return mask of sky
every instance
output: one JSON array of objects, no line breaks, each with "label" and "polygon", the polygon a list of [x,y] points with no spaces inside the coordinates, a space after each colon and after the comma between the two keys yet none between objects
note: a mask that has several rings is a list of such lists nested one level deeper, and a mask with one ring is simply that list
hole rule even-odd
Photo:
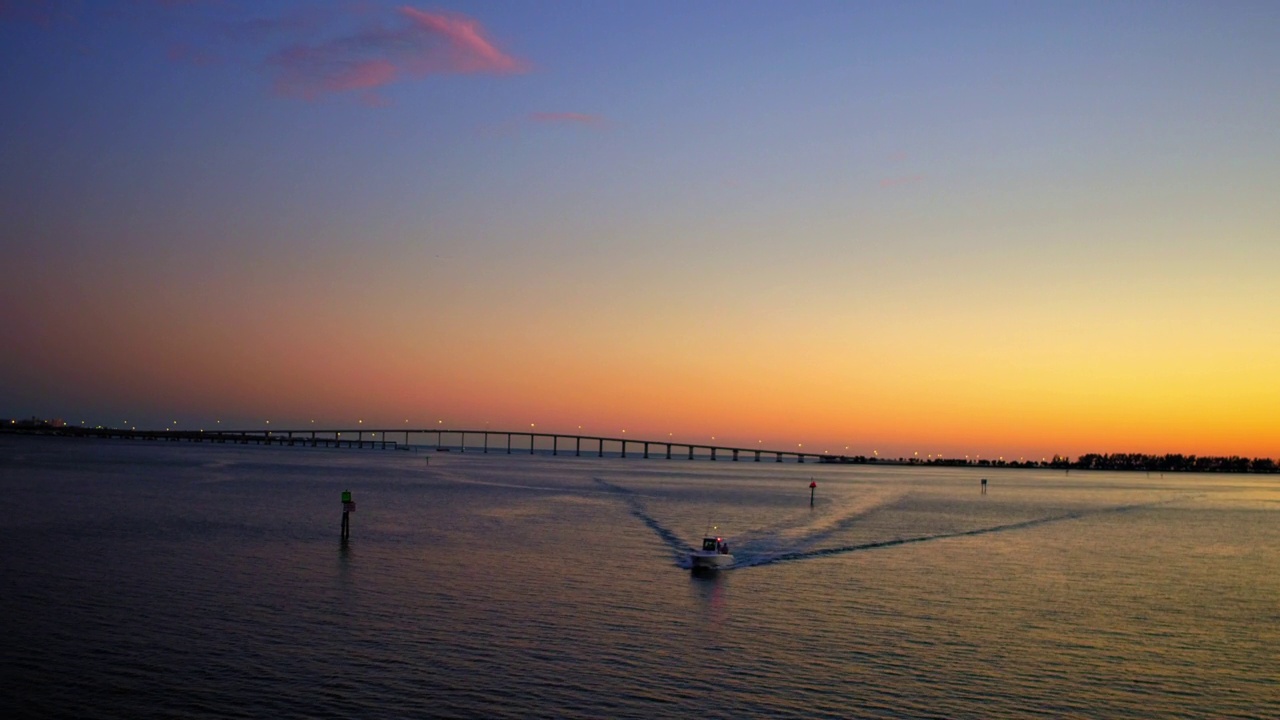
[{"label": "sky", "polygon": [[1026,459],[1100,451],[1280,457],[1280,4],[1273,2],[451,2],[441,6],[358,0],[0,0],[0,417],[58,417],[74,424],[147,427],[438,426],[567,432],[837,453]]}]

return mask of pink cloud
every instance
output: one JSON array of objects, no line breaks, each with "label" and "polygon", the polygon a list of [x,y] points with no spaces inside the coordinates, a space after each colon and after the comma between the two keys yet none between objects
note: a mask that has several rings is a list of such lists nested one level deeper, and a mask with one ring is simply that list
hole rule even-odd
[{"label": "pink cloud", "polygon": [[324,91],[337,92],[374,88],[389,84],[393,81],[398,73],[397,66],[386,60],[376,59],[354,64],[336,73],[325,79]]},{"label": "pink cloud", "polygon": [[392,27],[374,26],[317,44],[298,44],[275,54],[268,63],[276,70],[275,93],[285,96],[314,99],[322,95],[377,88],[408,77],[421,77],[438,74],[513,74],[527,72],[529,64],[500,50],[488,37],[478,21],[456,13],[435,13],[402,6],[397,12],[399,23]]},{"label": "pink cloud", "polygon": [[483,29],[477,21],[456,13],[430,13],[405,6],[399,9],[401,14],[411,20],[422,33],[434,39],[442,40],[446,43],[443,52],[429,53],[416,59],[421,74],[437,72],[515,74],[526,72],[528,68],[527,63],[506,54],[497,49],[486,36]]},{"label": "pink cloud", "polygon": [[528,116],[529,120],[537,123],[558,124],[582,124],[592,126],[601,127],[607,124],[606,119],[601,116],[574,112],[535,112]]}]

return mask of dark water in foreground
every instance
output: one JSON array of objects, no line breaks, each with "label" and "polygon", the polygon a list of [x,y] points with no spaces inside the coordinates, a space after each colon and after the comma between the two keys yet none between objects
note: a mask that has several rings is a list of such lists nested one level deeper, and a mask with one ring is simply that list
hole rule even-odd
[{"label": "dark water in foreground", "polygon": [[[0,580],[3,584],[0,715],[12,717],[555,717],[586,718],[719,717],[1055,717],[1280,718],[1280,486],[1275,477],[1063,473],[528,457],[0,438],[0,485],[8,512],[0,531]],[[741,567],[708,578],[683,569],[683,550],[697,541],[710,521],[729,539]],[[350,488],[359,503],[348,548],[339,545],[340,490]],[[816,507],[807,504],[810,477],[819,483]],[[983,475],[992,480],[986,497],[977,490]]]}]

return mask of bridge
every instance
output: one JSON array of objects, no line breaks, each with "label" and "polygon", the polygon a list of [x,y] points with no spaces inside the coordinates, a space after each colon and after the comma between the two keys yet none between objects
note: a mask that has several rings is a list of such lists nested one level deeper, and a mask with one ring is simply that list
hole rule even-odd
[{"label": "bridge", "polygon": [[[262,429],[244,430],[146,430],[65,426],[23,429],[24,434],[38,434],[137,440],[279,445],[344,448],[405,449],[423,448],[440,452],[477,453],[538,454],[606,457],[606,453],[623,458],[749,461],[759,462],[766,458],[776,462],[852,462],[850,457],[791,450],[739,447],[722,445],[575,434],[479,429],[417,428]],[[419,441],[411,445],[411,438]]]}]

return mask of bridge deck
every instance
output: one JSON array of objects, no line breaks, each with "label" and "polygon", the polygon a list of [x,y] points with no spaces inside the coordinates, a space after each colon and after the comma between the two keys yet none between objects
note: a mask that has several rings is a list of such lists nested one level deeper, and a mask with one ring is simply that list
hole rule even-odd
[{"label": "bridge deck", "polygon": [[411,449],[410,437],[435,440],[431,443],[421,442],[417,446],[439,451],[525,453],[562,454],[629,457],[676,459],[740,460],[747,458],[756,462],[768,457],[777,462],[851,462],[847,456],[760,448],[575,434],[436,428],[362,428],[259,430],[145,430],[65,426],[56,428],[3,428],[3,432],[154,441],[177,441],[246,444],[304,445],[318,447],[393,449]]}]

